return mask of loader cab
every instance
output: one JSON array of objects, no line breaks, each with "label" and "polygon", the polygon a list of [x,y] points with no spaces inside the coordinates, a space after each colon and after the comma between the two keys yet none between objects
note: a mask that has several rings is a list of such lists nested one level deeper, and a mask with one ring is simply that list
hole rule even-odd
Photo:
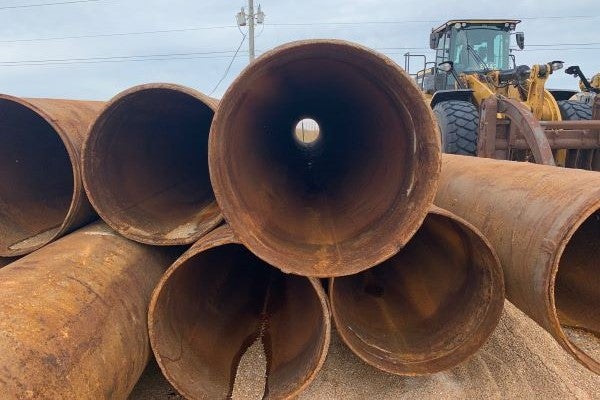
[{"label": "loader cab", "polygon": [[[508,70],[514,64],[511,60],[511,35],[513,35],[519,20],[452,20],[433,30],[430,36],[430,48],[436,51],[435,60],[436,65],[451,60],[455,74],[468,73],[483,73],[495,70]],[[458,85],[453,74],[443,71],[435,70],[433,80],[430,79],[428,91],[458,89]],[[523,33],[518,33],[517,43],[521,49],[524,43]]]}]

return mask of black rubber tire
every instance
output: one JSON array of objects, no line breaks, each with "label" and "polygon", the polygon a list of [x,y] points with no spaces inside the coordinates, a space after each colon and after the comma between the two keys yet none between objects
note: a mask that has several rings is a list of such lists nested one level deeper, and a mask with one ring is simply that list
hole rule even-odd
[{"label": "black rubber tire", "polygon": [[443,153],[476,156],[477,152],[478,125],[479,123],[479,112],[476,106],[470,102],[457,100],[448,100],[436,104],[433,111],[437,119],[441,134],[442,148]]},{"label": "black rubber tire", "polygon": [[563,120],[591,120],[592,116],[592,109],[591,105],[575,100],[563,100],[557,102],[560,110],[561,114]]}]

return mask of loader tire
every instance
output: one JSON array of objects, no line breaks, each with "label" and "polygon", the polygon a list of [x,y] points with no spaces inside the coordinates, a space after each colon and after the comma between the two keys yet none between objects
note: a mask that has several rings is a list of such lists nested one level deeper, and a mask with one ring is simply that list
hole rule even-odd
[{"label": "loader tire", "polygon": [[588,104],[574,100],[563,100],[557,102],[560,110],[561,114],[563,120],[591,120],[592,116],[592,106]]},{"label": "loader tire", "polygon": [[477,152],[477,146],[479,115],[478,109],[471,102],[456,100],[448,100],[439,103],[434,107],[433,111],[437,119],[441,135],[442,147],[443,153],[476,156]]}]

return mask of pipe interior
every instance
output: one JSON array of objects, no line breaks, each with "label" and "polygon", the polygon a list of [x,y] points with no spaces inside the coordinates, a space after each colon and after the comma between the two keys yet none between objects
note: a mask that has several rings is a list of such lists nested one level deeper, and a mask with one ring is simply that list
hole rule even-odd
[{"label": "pipe interior", "polygon": [[323,307],[315,288],[307,278],[284,274],[260,260],[239,244],[230,244],[207,250],[186,261],[176,269],[162,288],[153,313],[155,323],[153,347],[170,381],[189,396],[195,398],[223,399],[231,395],[238,363],[247,348],[257,340],[262,340],[267,360],[267,398],[284,398],[299,388],[315,370],[322,354],[326,336]]},{"label": "pipe interior", "polygon": [[585,220],[575,232],[567,244],[559,262],[559,267],[555,282],[555,302],[559,321],[563,327],[577,328],[583,331],[579,335],[570,330],[571,335],[567,335],[572,343],[581,350],[600,361],[600,236],[600,209]]},{"label": "pipe interior", "polygon": [[472,338],[481,336],[480,325],[484,324],[490,304],[495,300],[493,294],[495,284],[491,271],[496,262],[492,254],[477,235],[457,222],[442,216],[429,214],[422,227],[404,249],[394,257],[376,267],[356,275],[335,279],[330,295],[337,328],[345,339],[362,358],[391,372],[413,374],[432,372],[457,364],[470,354],[471,349],[465,346]]},{"label": "pipe interior", "polygon": [[44,118],[24,105],[7,99],[0,99],[0,249],[6,254],[18,250],[38,246],[49,241],[57,235],[69,211],[73,196],[74,180],[72,165],[68,152],[60,136]]},{"label": "pipe interior", "polygon": [[207,157],[207,139],[214,112],[210,107],[194,96],[173,89],[161,88],[153,88],[133,92],[119,100],[101,115],[94,128],[95,134],[90,183],[93,187],[93,198],[102,215],[143,236],[154,235],[173,240],[185,239],[193,235],[208,218],[213,218],[219,214],[214,199],[209,179]]},{"label": "pipe interior", "polygon": [[[308,260],[328,252],[340,255],[346,246],[364,254],[365,240],[373,239],[373,230],[378,231],[390,220],[398,221],[393,230],[405,223],[407,206],[419,207],[418,200],[409,201],[408,195],[422,189],[415,182],[415,116],[418,112],[413,87],[378,58],[356,50],[309,47],[281,53],[244,77],[244,83],[234,97],[237,102],[232,112],[225,111],[221,132],[227,132],[223,149],[226,158],[225,173],[235,196],[242,206],[247,230],[256,228],[261,241],[271,248],[289,248],[291,242]],[[303,119],[313,119],[319,128],[318,140],[308,145],[301,144],[296,135],[296,124]],[[418,134],[430,128],[422,127]]]}]

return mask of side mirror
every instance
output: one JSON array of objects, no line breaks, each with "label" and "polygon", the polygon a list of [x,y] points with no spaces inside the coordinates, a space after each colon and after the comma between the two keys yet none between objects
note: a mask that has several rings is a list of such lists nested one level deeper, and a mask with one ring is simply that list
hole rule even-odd
[{"label": "side mirror", "polygon": [[559,60],[554,60],[556,61],[552,61],[549,63],[551,67],[552,71],[556,71],[562,69],[564,66],[564,62]]},{"label": "side mirror", "polygon": [[449,72],[453,71],[453,62],[451,61],[445,61],[438,64],[438,69],[441,71],[445,72]]},{"label": "side mirror", "polygon": [[565,73],[573,76],[577,78],[578,77],[580,76],[581,70],[579,66],[577,65],[576,65],[568,67],[565,71]]},{"label": "side mirror", "polygon": [[524,32],[516,32],[515,38],[516,36],[516,41],[517,45],[520,50],[523,50],[525,45],[525,39]]},{"label": "side mirror", "polygon": [[430,48],[435,50],[437,48],[439,40],[439,36],[437,34],[433,33],[431,33],[430,36]]}]

